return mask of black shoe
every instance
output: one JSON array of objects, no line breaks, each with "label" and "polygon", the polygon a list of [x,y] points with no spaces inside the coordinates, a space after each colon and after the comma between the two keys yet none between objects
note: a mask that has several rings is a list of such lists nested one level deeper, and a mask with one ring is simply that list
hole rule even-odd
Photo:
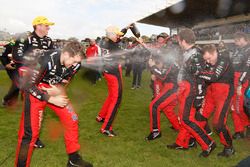
[{"label": "black shoe", "polygon": [[131,88],[132,90],[136,89],[136,86],[132,86]]},{"label": "black shoe", "polygon": [[96,117],[96,121],[99,122],[104,122],[105,119],[99,116],[99,115],[97,116]]},{"label": "black shoe", "polygon": [[38,138],[34,145],[35,148],[44,148],[45,146],[39,138]]},{"label": "black shoe", "polygon": [[112,137],[117,136],[114,132],[113,130],[101,130],[101,133],[109,137]]},{"label": "black shoe", "polygon": [[150,141],[148,140],[153,140],[161,137],[161,132],[157,131],[155,131],[151,132],[145,139],[146,140]]},{"label": "black shoe", "polygon": [[216,147],[216,144],[213,142],[209,147],[207,150],[203,150],[200,154],[199,157],[208,157],[211,153]]},{"label": "black shoe", "polygon": [[249,140],[250,136],[250,126],[247,126],[246,131],[246,138],[248,138]]},{"label": "black shoe", "polygon": [[222,152],[218,153],[217,156],[222,157],[228,157],[234,155],[235,151],[233,147],[229,147],[231,148],[224,148]]},{"label": "black shoe", "polygon": [[237,140],[242,139],[245,137],[245,136],[243,132],[238,132],[234,133],[233,137],[232,135],[233,139]]},{"label": "black shoe", "polygon": [[83,160],[79,154],[76,160],[74,160],[74,161],[69,159],[67,165],[67,167],[93,167],[93,165],[92,164],[88,162]]},{"label": "black shoe", "polygon": [[8,106],[8,102],[3,99],[2,100],[2,105],[3,107],[7,107]]},{"label": "black shoe", "polygon": [[184,147],[177,145],[179,144],[174,143],[173,144],[167,145],[168,150],[169,149],[182,150],[186,150],[189,148],[184,148]]},{"label": "black shoe", "polygon": [[213,132],[212,131],[209,126],[208,123],[207,123],[204,128],[204,129],[209,136],[211,136]]},{"label": "black shoe", "polygon": [[189,143],[189,148],[196,148],[197,146],[197,144],[195,138],[190,138]]}]

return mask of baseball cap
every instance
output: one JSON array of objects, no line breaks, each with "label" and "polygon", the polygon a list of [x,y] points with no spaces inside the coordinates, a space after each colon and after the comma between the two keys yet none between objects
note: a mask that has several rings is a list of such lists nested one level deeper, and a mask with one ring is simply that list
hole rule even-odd
[{"label": "baseball cap", "polygon": [[120,31],[120,29],[118,27],[114,26],[110,26],[106,28],[106,33],[114,33],[118,35],[124,35],[124,33]]},{"label": "baseball cap", "polygon": [[32,22],[32,24],[33,26],[41,24],[48,25],[54,25],[55,23],[49,21],[46,17],[42,16],[37,16]]}]

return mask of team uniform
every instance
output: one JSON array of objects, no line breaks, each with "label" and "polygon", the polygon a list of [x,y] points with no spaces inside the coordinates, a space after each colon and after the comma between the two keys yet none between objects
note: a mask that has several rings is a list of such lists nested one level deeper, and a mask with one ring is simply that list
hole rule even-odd
[{"label": "team uniform", "polygon": [[20,82],[24,82],[25,84],[21,83],[22,87],[24,100],[24,105],[20,125],[18,136],[18,144],[16,152],[16,158],[15,165],[18,167],[28,167],[30,163],[34,144],[39,136],[39,132],[41,124],[41,117],[44,110],[46,106],[53,110],[59,118],[65,129],[64,133],[64,137],[66,148],[66,152],[69,154],[78,151],[80,147],[78,140],[78,117],[70,103],[65,107],[62,108],[48,103],[49,95],[44,91],[40,89],[43,87],[50,87],[50,84],[55,85],[62,84],[63,80],[70,80],[73,75],[77,72],[81,65],[78,64],[69,68],[64,67],[60,62],[60,51],[49,51],[44,53],[37,61],[34,65],[34,69],[26,71],[25,75]]},{"label": "team uniform", "polygon": [[[17,70],[15,69],[11,70],[6,68],[6,71],[8,75],[12,82],[11,86],[7,94],[8,95],[5,95],[3,99],[3,103],[7,105],[10,105],[15,103],[18,97],[19,93],[19,89],[17,83],[18,85],[18,77]],[[2,61],[3,66],[7,66],[6,65],[11,63],[12,60],[7,56],[10,54],[12,54],[13,48],[14,47],[10,44],[8,44],[4,46],[4,50],[5,49],[3,53],[0,57],[1,63]]]},{"label": "team uniform", "polygon": [[106,61],[103,72],[104,77],[106,80],[108,88],[108,96],[105,101],[96,119],[99,122],[104,121],[104,122],[101,128],[101,132],[109,136],[114,136],[112,129],[112,124],[118,111],[118,109],[121,103],[122,97],[122,68],[120,64],[115,59],[112,55],[113,54],[121,50],[119,43],[116,43],[109,39],[101,48],[103,48],[107,50],[111,56],[106,58],[104,54],[104,61]]},{"label": "team uniform", "polygon": [[[179,106],[179,112],[181,123],[180,130],[175,143],[178,146],[185,149],[189,147],[189,141],[191,137],[194,137],[201,147],[203,151],[207,150],[212,147],[215,147],[214,141],[209,137],[196,119],[195,120],[195,115],[198,109],[201,105],[202,101],[204,97],[204,89],[203,91],[204,83],[200,79],[195,76],[195,74],[201,66],[200,62],[203,61],[200,49],[194,46],[189,49],[185,51],[183,55],[184,59],[183,60],[183,64],[178,77],[179,90],[178,94]],[[172,148],[172,146],[170,145],[167,147]]]},{"label": "team uniform", "polygon": [[149,108],[150,110],[150,135],[145,139],[150,140],[152,140],[159,136],[160,138],[160,111],[162,110],[169,120],[173,127],[177,130],[178,130],[180,125],[179,124],[178,118],[174,111],[174,109],[177,103],[177,88],[178,90],[177,81],[177,75],[179,70],[177,65],[173,63],[174,64],[168,64],[164,65],[163,69],[160,69],[155,66],[151,66],[151,73],[155,75],[158,79],[162,81],[162,88],[158,96],[154,98],[150,104]]},{"label": "team uniform", "polygon": [[234,92],[234,88],[233,84],[234,80],[233,75],[234,71],[228,55],[223,55],[219,54],[218,59],[215,65],[211,65],[205,70],[199,72],[198,77],[205,80],[208,85],[205,97],[204,103],[200,111],[201,115],[207,120],[213,112],[213,125],[216,132],[220,136],[220,141],[224,146],[226,148],[232,148],[232,138],[230,134],[228,126],[226,125],[227,119],[232,97]]},{"label": "team uniform", "polygon": [[[244,94],[249,84],[249,80],[248,82],[247,76],[249,72],[250,60],[250,45],[246,45],[246,46],[242,48],[238,48],[231,57],[231,61],[232,61],[235,72],[234,73],[234,91],[235,91],[232,102],[232,116],[234,124],[234,128],[236,133],[244,133],[245,129],[245,127],[250,126],[250,122],[248,116],[245,114],[244,109]],[[240,96],[237,95],[237,87],[242,84],[242,90],[241,88],[242,95]]]},{"label": "team uniform", "polygon": [[[13,59],[15,63],[18,73],[18,79],[17,81],[19,86],[20,79],[24,76],[22,75],[25,74],[29,67],[27,66],[28,62],[33,62],[38,59],[41,54],[41,52],[51,49],[53,49],[53,44],[52,39],[46,36],[42,38],[37,35],[35,31],[30,34],[22,34],[17,40],[13,49]],[[42,142],[38,139],[34,146],[38,148],[43,148],[44,146]],[[41,120],[43,116],[43,115],[41,113],[40,118]]]}]

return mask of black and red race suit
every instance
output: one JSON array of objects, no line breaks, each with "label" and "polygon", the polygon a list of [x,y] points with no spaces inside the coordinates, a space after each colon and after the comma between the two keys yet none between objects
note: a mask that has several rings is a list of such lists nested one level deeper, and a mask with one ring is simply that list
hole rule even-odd
[{"label": "black and red race suit", "polygon": [[51,83],[53,85],[62,84],[63,80],[69,80],[77,72],[80,67],[79,63],[68,68],[62,66],[60,60],[60,51],[50,51],[46,52],[38,59],[36,64],[33,64],[33,68],[26,69],[26,70],[22,78],[21,88],[24,93],[24,103],[18,136],[18,144],[16,152],[16,157],[15,166],[20,167],[28,167],[30,163],[34,146],[34,144],[38,138],[41,125],[41,116],[46,106],[53,110],[59,118],[64,128],[64,139],[66,147],[66,152],[69,154],[77,151],[80,149],[80,145],[78,141],[78,117],[70,103],[65,107],[61,108],[49,103],[48,104],[49,95],[44,91],[40,89],[43,87],[50,87]]},{"label": "black and red race suit", "polygon": [[215,65],[209,65],[207,69],[199,72],[198,77],[204,79],[208,85],[203,105],[199,113],[207,120],[213,112],[213,126],[220,138],[220,142],[226,147],[232,147],[232,140],[228,126],[226,124],[230,106],[234,91],[234,84],[233,86],[234,79],[233,75],[234,71],[230,60],[228,55],[222,55],[220,54]]},{"label": "black and red race suit", "polygon": [[177,65],[173,63],[171,64],[165,64],[163,68],[161,69],[157,68],[156,66],[152,66],[151,69],[151,73],[156,76],[157,79],[162,81],[162,87],[158,96],[155,97],[151,102],[149,107],[150,115],[150,130],[151,132],[156,131],[160,131],[160,113],[162,110],[172,125],[176,130],[179,130],[180,125],[176,114],[174,111],[175,106],[176,108],[177,102],[177,88],[178,90],[177,81],[177,77],[179,69]]},{"label": "black and red race suit", "polygon": [[[247,78],[248,74],[249,76],[250,62],[250,45],[246,45],[245,47],[241,48],[237,48],[236,50],[231,57],[231,61],[232,61],[235,72],[234,73],[234,94],[232,102],[232,117],[233,119],[235,132],[243,132],[245,131],[245,127],[250,125],[249,117],[245,114],[244,109],[244,93],[246,90],[249,84],[249,80]],[[242,86],[241,91],[242,95],[237,95],[237,88],[240,84]]]},{"label": "black and red race suit", "polygon": [[121,103],[122,97],[122,89],[123,85],[122,76],[122,69],[121,65],[114,55],[119,53],[120,50],[121,52],[121,48],[118,42],[113,42],[113,41],[109,39],[101,48],[102,48],[106,49],[109,54],[106,57],[104,54],[104,59],[105,63],[103,71],[104,78],[105,78],[107,83],[108,89],[108,96],[105,101],[101,109],[98,114],[101,118],[105,119],[105,120],[101,128],[101,132],[105,130],[112,130],[112,125],[116,115],[117,115],[118,109]]},{"label": "black and red race suit", "polygon": [[208,150],[209,146],[213,144],[213,140],[208,136],[203,128],[196,119],[195,116],[197,110],[196,108],[200,106],[204,95],[204,82],[195,75],[198,72],[202,65],[203,60],[201,52],[199,48],[194,46],[184,52],[183,57],[183,62],[178,77],[178,82],[179,88],[178,92],[179,108],[179,112],[181,124],[180,130],[176,140],[176,144],[185,148],[188,148],[189,141],[190,137],[194,137],[199,144],[202,148],[202,150]]}]

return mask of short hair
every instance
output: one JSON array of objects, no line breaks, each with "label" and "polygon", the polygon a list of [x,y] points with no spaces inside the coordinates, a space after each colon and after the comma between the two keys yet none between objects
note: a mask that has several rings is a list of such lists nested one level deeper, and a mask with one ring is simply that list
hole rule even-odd
[{"label": "short hair", "polygon": [[67,52],[69,53],[71,57],[73,57],[79,54],[80,57],[84,57],[84,49],[80,42],[76,41],[71,41],[65,45],[62,50],[62,52]]},{"label": "short hair", "polygon": [[186,43],[190,44],[194,44],[196,40],[196,37],[193,31],[194,30],[192,30],[188,28],[184,28],[186,29],[182,29],[178,34],[178,36],[181,41],[185,40],[186,42]]},{"label": "short hair", "polygon": [[217,50],[216,46],[213,44],[206,44],[208,45],[204,45],[202,49],[204,55],[205,52],[211,53],[210,54]]},{"label": "short hair", "polygon": [[242,32],[236,32],[234,35],[234,39],[237,39],[244,38],[247,42],[249,39],[246,33]]}]

